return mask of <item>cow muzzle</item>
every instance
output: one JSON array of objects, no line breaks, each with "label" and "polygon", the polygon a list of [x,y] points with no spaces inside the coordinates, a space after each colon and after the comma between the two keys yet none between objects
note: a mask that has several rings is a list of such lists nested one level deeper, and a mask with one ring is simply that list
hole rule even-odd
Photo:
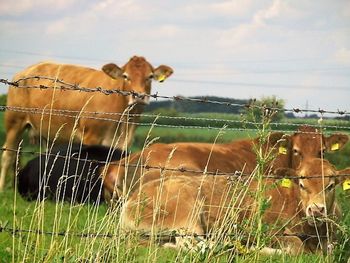
[{"label": "cow muzzle", "polygon": [[327,213],[327,210],[325,205],[323,204],[318,203],[318,204],[315,203],[308,206],[307,205],[306,212],[307,220],[309,225],[314,225],[316,224],[318,226],[323,224],[322,218],[326,217]]}]

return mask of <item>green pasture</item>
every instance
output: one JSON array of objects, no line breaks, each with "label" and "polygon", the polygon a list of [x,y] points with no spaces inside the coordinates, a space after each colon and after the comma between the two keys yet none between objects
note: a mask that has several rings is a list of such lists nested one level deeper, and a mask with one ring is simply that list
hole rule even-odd
[{"label": "green pasture", "polygon": [[[13,178],[8,175],[6,190],[0,194],[0,227],[27,229],[55,233],[54,237],[50,233],[42,234],[15,232],[17,233],[0,232],[0,262],[142,262],[254,262],[332,262],[350,256],[350,243],[346,238],[350,238],[350,192],[345,192],[338,188],[337,194],[344,211],[344,217],[340,223],[346,234],[336,248],[336,257],[326,257],[319,255],[304,255],[296,257],[284,256],[263,257],[249,254],[234,258],[228,253],[192,253],[159,247],[153,244],[149,247],[138,245],[137,236],[125,236],[118,228],[118,208],[111,209],[105,205],[96,207],[88,205],[80,205],[47,201],[39,203],[25,201],[13,190],[12,183]],[[187,126],[199,126],[203,128],[192,128],[156,127],[142,126],[138,127],[131,151],[136,151],[142,149],[146,143],[153,140],[159,142],[168,143],[181,141],[216,142],[227,142],[243,138],[251,138],[257,135],[255,130],[238,130],[245,127],[236,126],[231,123],[219,122],[204,120],[197,122],[190,120]],[[340,169],[350,166],[350,143],[342,150],[332,154],[327,154],[327,158]],[[193,117],[239,120],[242,116],[223,114],[197,114]],[[62,235],[56,233],[82,233],[110,234],[110,237],[94,237]],[[333,120],[324,120],[324,125],[345,127],[349,126],[349,122]],[[294,119],[283,121],[290,123],[300,124],[304,123],[318,125],[317,120],[308,120]],[[4,142],[3,114],[0,114],[0,143]],[[271,128],[293,131],[296,127],[285,124]],[[25,139],[24,150],[38,151],[38,147],[30,146]],[[23,154],[21,166],[33,156]],[[167,123],[159,117],[159,123],[167,125],[176,125],[173,120]],[[147,118],[142,120],[143,124],[153,121]],[[328,128],[328,131],[342,131],[342,129]],[[209,126],[217,129],[204,129]],[[221,129],[225,124],[228,128]],[[186,113],[187,117],[192,116]]]}]

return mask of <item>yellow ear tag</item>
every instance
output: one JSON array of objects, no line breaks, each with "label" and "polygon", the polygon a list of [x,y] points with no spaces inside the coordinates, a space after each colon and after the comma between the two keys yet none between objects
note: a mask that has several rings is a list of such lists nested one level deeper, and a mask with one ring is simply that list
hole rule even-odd
[{"label": "yellow ear tag", "polygon": [[348,179],[344,181],[343,184],[343,190],[345,191],[350,189],[350,179]]},{"label": "yellow ear tag", "polygon": [[333,145],[332,143],[331,150],[332,151],[334,151],[339,150],[339,143],[334,143]]},{"label": "yellow ear tag", "polygon": [[291,188],[292,186],[292,181],[290,179],[284,178],[283,178],[281,182],[281,186],[287,188]]},{"label": "yellow ear tag", "polygon": [[279,154],[281,154],[286,155],[287,153],[287,149],[285,147],[281,146],[279,148]]},{"label": "yellow ear tag", "polygon": [[162,74],[164,75],[161,75],[158,77],[158,81],[161,82],[162,82],[166,79],[166,75]]}]

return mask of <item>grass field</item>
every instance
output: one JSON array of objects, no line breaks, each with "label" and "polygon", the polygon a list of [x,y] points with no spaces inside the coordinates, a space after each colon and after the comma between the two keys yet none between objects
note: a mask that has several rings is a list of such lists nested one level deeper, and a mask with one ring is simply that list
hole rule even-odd
[{"label": "grass field", "polygon": [[[161,248],[152,243],[149,247],[138,246],[137,235],[122,233],[118,227],[118,209],[113,210],[104,205],[96,207],[87,205],[80,205],[65,203],[55,203],[47,201],[41,203],[24,201],[12,188],[12,179],[8,177],[6,190],[0,194],[0,227],[28,229],[35,231],[39,230],[48,233],[28,233],[18,232],[14,233],[0,232],[0,262],[131,262],[226,262],[234,260],[226,253],[191,253],[184,251],[179,252],[171,249]],[[151,133],[151,139],[158,137],[157,141],[168,143],[178,141],[196,141],[213,142],[218,137],[218,142],[225,142],[237,139],[256,136],[254,131],[223,131],[218,135],[219,130],[160,128],[155,127]],[[337,260],[339,258],[326,257],[318,255],[304,255],[296,257],[285,256],[261,257],[253,253],[234,258],[235,262],[321,262]],[[346,238],[350,238],[350,193],[338,189],[338,194],[345,216],[340,224],[348,231]],[[327,156],[338,168],[350,167],[350,145],[341,151]],[[149,131],[149,127],[138,127],[132,151],[138,150],[142,148]],[[337,249],[337,253],[349,257],[349,241],[342,240]],[[110,237],[95,237],[77,236],[73,234],[88,233],[102,234],[109,233]],[[4,137],[4,129],[0,126],[0,141],[2,144]],[[25,150],[36,150],[37,148],[27,145],[25,141]],[[22,165],[33,156],[23,156]],[[66,232],[73,233],[72,235],[65,234]],[[1,118],[0,123],[4,123]],[[57,235],[52,235],[53,231]]]}]

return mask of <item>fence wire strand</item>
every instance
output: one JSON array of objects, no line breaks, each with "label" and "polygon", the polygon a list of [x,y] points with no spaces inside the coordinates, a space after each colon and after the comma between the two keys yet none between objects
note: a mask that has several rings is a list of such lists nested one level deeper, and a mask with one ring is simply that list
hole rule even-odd
[{"label": "fence wire strand", "polygon": [[[218,130],[231,131],[258,131],[258,128],[249,128],[243,126],[247,125],[257,126],[262,124],[258,122],[252,122],[244,120],[230,120],[220,119],[202,118],[182,116],[183,117],[164,116],[144,114],[122,113],[104,112],[71,110],[63,109],[48,109],[24,107],[0,105],[0,111],[10,111],[27,113],[32,114],[55,116],[71,118],[91,119],[95,120],[129,124],[129,125],[150,126],[164,128],[196,129]],[[193,125],[179,125],[163,124],[155,122],[139,122],[124,120],[116,118],[109,118],[96,115],[118,116],[123,117],[129,116],[129,118],[136,117],[143,117],[141,116],[168,119],[173,119],[209,121],[216,121],[227,122],[222,124],[222,127]],[[350,130],[350,126],[322,125],[318,125],[308,124],[308,126],[316,128],[343,130]],[[298,124],[279,122],[272,122],[270,126],[291,126],[295,128],[303,124]],[[239,128],[227,127],[227,123],[241,124],[243,127]],[[304,131],[300,131],[300,133],[307,134],[319,134],[319,132]],[[277,131],[287,133],[291,133],[294,131],[278,129]]]},{"label": "fence wire strand", "polygon": [[[69,236],[81,238],[120,238],[120,234],[102,233],[87,233],[75,232],[63,231],[57,232],[40,230],[15,228],[8,227],[4,226],[0,226],[0,233],[5,232],[14,235],[21,233],[41,235],[58,236]],[[186,234],[176,233],[175,231],[155,234],[149,233],[142,231],[135,231],[134,233],[138,234],[142,238],[149,238],[153,237],[158,238],[165,238],[188,237],[203,237],[208,238],[214,236],[214,234],[198,234],[194,233]],[[297,234],[282,233],[284,234],[273,235],[277,237],[293,236],[298,237],[303,239],[312,238],[327,238],[327,235],[317,235],[303,234],[295,233]],[[226,237],[233,237],[237,236],[237,234],[223,233]]]},{"label": "fence wire strand", "polygon": [[[12,86],[17,88],[40,89],[59,89],[63,91],[68,90],[73,91],[88,92],[93,93],[98,92],[107,95],[116,94],[124,96],[131,96],[142,99],[146,97],[157,99],[167,99],[175,101],[188,101],[198,103],[206,103],[218,105],[224,105],[230,107],[253,108],[257,108],[261,110],[275,112],[282,112],[305,113],[315,113],[323,115],[326,114],[333,114],[343,116],[349,116],[346,110],[340,110],[334,111],[321,109],[317,109],[283,108],[283,109],[276,107],[259,106],[252,103],[243,104],[228,102],[230,101],[219,101],[211,100],[204,98],[191,98],[183,96],[170,96],[160,95],[157,93],[151,94],[139,93],[132,91],[126,91],[118,89],[106,89],[102,87],[98,87],[92,88],[81,87],[76,84],[71,84],[59,79],[45,76],[29,76],[31,77],[22,78],[15,81],[10,81],[6,79],[0,79],[0,83]],[[42,79],[51,81],[55,83],[55,86],[49,86],[41,84],[37,86],[32,86],[20,85],[21,81],[29,80],[30,79],[38,80]],[[57,83],[62,84],[57,86]]]},{"label": "fence wire strand", "polygon": [[[56,154],[45,152],[27,151],[14,149],[4,148],[0,148],[0,151],[7,151],[14,152],[17,154],[22,154],[36,155],[45,157],[46,156],[50,157],[66,159],[67,158],[78,161],[85,162],[95,163],[103,165],[119,165],[125,167],[130,167],[143,169],[150,170],[159,170],[160,172],[167,171],[171,172],[190,173],[200,175],[220,176],[235,177],[237,178],[242,177],[248,177],[252,175],[251,173],[243,173],[240,169],[240,171],[227,172],[213,171],[199,170],[187,169],[183,167],[175,168],[163,166],[156,166],[130,163],[126,164],[122,162],[118,161],[100,161],[91,159],[75,157],[76,154],[74,152],[71,156],[65,155]],[[281,176],[273,174],[269,174],[265,175],[262,175],[262,178],[279,180],[280,179],[306,179],[329,178],[335,178],[338,176],[332,175],[324,175],[302,176]],[[343,174],[340,176],[348,177],[350,174]]]}]

